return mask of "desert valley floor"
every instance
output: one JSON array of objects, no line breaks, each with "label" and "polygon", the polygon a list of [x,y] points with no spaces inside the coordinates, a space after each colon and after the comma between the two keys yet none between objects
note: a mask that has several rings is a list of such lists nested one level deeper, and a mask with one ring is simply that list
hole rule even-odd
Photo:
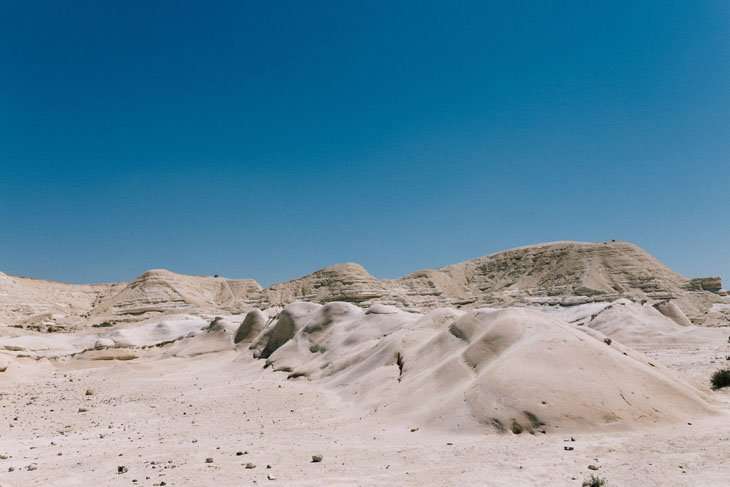
[{"label": "desert valley floor", "polygon": [[436,270],[420,271],[397,280],[377,280],[356,264],[334,266],[293,281],[262,289],[255,281],[178,275],[167,271],[150,271],[131,283],[73,285],[0,275],[0,486],[237,486],[241,485],[344,486],[580,486],[594,475],[610,486],[730,486],[730,388],[711,390],[709,378],[715,370],[730,367],[730,299],[715,278],[684,279],[632,244],[562,242],[516,249]]}]

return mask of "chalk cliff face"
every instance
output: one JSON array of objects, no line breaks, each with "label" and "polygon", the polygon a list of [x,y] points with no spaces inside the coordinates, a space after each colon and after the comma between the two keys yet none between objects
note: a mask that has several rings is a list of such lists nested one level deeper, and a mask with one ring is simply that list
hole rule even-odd
[{"label": "chalk cliff face", "polygon": [[365,307],[378,303],[415,311],[423,311],[446,306],[468,309],[483,306],[532,305],[570,305],[627,298],[635,301],[672,302],[673,306],[660,306],[696,323],[715,324],[716,316],[707,312],[723,298],[717,293],[722,287],[719,278],[688,279],[676,273],[634,244],[614,241],[601,243],[559,242],[516,248],[441,268],[418,271],[398,279],[378,280],[358,264],[352,263],[334,265],[297,279],[263,288],[255,280],[183,275],[164,270],[147,271],[130,283],[91,285],[74,285],[0,275],[0,325],[15,326],[30,322],[42,329],[44,325],[135,321],[153,314],[188,313],[242,312],[250,309],[283,306],[296,301],[320,303],[343,301]]},{"label": "chalk cliff face", "polygon": [[47,327],[63,326],[79,319],[90,310],[101,297],[108,294],[120,286],[115,284],[79,285],[12,276],[0,273],[0,325],[23,325],[33,329],[45,331]]},{"label": "chalk cliff face", "polygon": [[43,331],[62,331],[83,324],[100,324],[106,322],[135,321],[153,314],[162,314],[186,312],[200,312],[213,313],[217,310],[233,310],[245,303],[252,306],[262,304],[255,297],[260,297],[261,286],[253,280],[232,280],[212,277],[183,275],[164,270],[149,270],[130,283],[87,285],[78,285],[0,275],[0,326],[20,326]]},{"label": "chalk cliff face", "polygon": [[93,307],[92,315],[101,316],[138,315],[153,312],[183,312],[191,310],[210,310],[231,308],[261,291],[261,287],[253,280],[234,280],[212,277],[180,275],[166,270],[159,269],[146,272],[115,294],[109,294]]},{"label": "chalk cliff face", "polygon": [[353,263],[346,263],[331,266],[315,272],[307,276],[283,283],[276,284],[264,290],[265,301],[275,305],[283,305],[296,301],[308,301],[320,303],[335,301],[343,301],[355,303],[368,303],[372,300],[376,300],[388,294],[387,286],[382,282],[369,274],[361,265]]},{"label": "chalk cliff face", "polygon": [[718,282],[704,279],[688,280],[673,271],[636,245],[624,242],[587,243],[572,242],[557,242],[508,250],[434,270],[422,270],[394,280],[378,280],[357,264],[348,264],[333,266],[305,277],[273,286],[263,291],[268,303],[282,305],[297,300],[318,302],[345,301],[365,306],[375,303],[392,304],[405,309],[423,311],[443,306],[470,308],[487,305],[538,304],[572,305],[595,301],[609,301],[621,298],[636,300],[675,301],[689,315],[697,320],[719,296],[709,291],[721,288]]},{"label": "chalk cliff face", "polygon": [[[676,298],[685,293],[682,286],[689,281],[674,272],[636,245],[624,242],[591,243],[559,242],[514,249],[475,259],[437,270],[451,286],[444,290],[453,298],[471,300],[476,303],[499,304],[524,301],[557,304],[574,304],[578,301],[615,299],[619,297],[662,299]],[[407,276],[405,280],[412,279],[416,275]]]},{"label": "chalk cliff face", "polygon": [[713,292],[718,294],[722,289],[722,283],[720,277],[703,277],[701,278],[695,278],[690,280],[684,287],[690,290],[701,290]]}]

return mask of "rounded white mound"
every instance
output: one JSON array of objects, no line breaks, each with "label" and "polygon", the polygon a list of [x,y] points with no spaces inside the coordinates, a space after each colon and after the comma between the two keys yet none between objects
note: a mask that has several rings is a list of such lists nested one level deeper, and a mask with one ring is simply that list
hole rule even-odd
[{"label": "rounded white mound", "polygon": [[289,371],[291,377],[305,376],[335,387],[380,414],[453,430],[463,430],[477,427],[515,433],[542,431],[623,428],[662,422],[679,421],[711,413],[712,409],[697,390],[673,377],[668,371],[652,364],[642,355],[613,342],[609,345],[601,339],[544,312],[521,308],[464,312],[451,309],[440,309],[424,315],[410,313],[366,314],[360,308],[344,303],[332,303],[322,306],[286,308],[277,321],[268,328],[271,339],[265,340],[266,329],[255,348],[278,370]]}]

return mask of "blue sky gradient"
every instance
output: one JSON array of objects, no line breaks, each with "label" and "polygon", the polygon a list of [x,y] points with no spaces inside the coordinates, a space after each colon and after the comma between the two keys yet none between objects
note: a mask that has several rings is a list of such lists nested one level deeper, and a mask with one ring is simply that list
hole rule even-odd
[{"label": "blue sky gradient", "polygon": [[163,267],[184,273],[252,277],[266,284],[295,277],[336,262],[359,261],[378,277],[395,277],[420,268],[445,265],[517,245],[564,239],[634,241],[686,276],[718,275],[730,280],[730,3],[723,1],[347,2],[96,2],[7,1],[0,8],[0,272],[76,282],[128,280],[149,268]]}]

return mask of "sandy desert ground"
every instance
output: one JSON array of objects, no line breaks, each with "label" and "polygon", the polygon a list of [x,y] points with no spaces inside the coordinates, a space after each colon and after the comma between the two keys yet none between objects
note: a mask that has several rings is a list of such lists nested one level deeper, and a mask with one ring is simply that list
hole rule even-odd
[{"label": "sandy desert ground", "polygon": [[7,276],[0,290],[3,324],[0,331],[0,486],[168,485],[423,486],[580,486],[593,475],[606,480],[608,486],[730,486],[730,389],[711,390],[709,378],[714,371],[730,365],[730,300],[714,281],[684,279],[631,246],[561,243],[522,249],[435,271],[421,271],[396,282],[369,280],[356,267],[337,267],[264,290],[256,283],[153,273],[132,283],[75,287]]}]

